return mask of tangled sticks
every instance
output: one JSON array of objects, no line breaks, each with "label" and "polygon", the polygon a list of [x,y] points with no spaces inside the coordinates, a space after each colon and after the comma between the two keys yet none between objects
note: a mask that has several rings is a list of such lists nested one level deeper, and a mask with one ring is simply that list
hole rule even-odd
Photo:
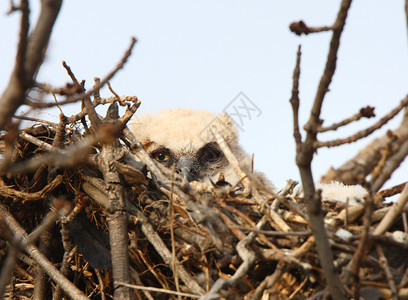
[{"label": "tangled sticks", "polygon": [[[1,280],[1,287],[5,296],[30,297],[34,294],[49,295],[58,300],[64,293],[74,299],[87,298],[108,299],[113,297],[151,299],[171,294],[183,297],[210,299],[222,297],[259,299],[267,295],[284,299],[301,299],[324,292],[325,282],[302,198],[291,196],[291,192],[296,183],[291,181],[278,195],[270,194],[247,177],[244,184],[250,187],[251,193],[240,193],[224,186],[184,182],[175,171],[169,175],[151,158],[127,128],[126,124],[141,102],[135,97],[114,97],[85,102],[82,111],[72,117],[61,116],[59,125],[41,121],[23,130],[12,129],[2,137],[3,171],[0,183],[1,205],[1,238],[2,274],[13,274],[12,278]],[[395,205],[385,205],[378,198],[374,203],[370,237],[377,245],[368,249],[359,261],[361,293],[404,294],[407,277],[405,270],[406,262],[401,253],[407,251],[404,241],[403,222],[396,220],[405,215],[404,203],[407,199],[406,187]],[[322,209],[337,272],[353,260],[360,241],[364,206],[325,201]],[[102,103],[110,104],[105,118],[100,117],[93,109]],[[243,172],[231,153],[223,150],[238,172]],[[120,118],[118,112],[118,103],[127,109]],[[39,276],[45,272],[53,284]],[[375,228],[384,215],[383,222]],[[225,147],[225,143],[219,141],[221,147]],[[38,247],[33,245],[39,238]],[[88,114],[90,122],[85,119]]]}]

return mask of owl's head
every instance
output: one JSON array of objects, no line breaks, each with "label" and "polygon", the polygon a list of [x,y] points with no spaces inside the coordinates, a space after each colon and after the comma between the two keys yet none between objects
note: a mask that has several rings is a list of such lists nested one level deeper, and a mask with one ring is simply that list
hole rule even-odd
[{"label": "owl's head", "polygon": [[154,159],[165,167],[170,168],[175,164],[176,170],[190,181],[196,180],[200,180],[206,177],[213,177],[223,171],[229,164],[227,160],[218,146],[209,128],[220,133],[232,149],[238,147],[238,136],[236,127],[228,114],[222,113],[217,115],[207,111],[182,108],[174,109],[163,110],[155,114],[151,114],[136,116],[130,124],[130,128],[135,135]]}]

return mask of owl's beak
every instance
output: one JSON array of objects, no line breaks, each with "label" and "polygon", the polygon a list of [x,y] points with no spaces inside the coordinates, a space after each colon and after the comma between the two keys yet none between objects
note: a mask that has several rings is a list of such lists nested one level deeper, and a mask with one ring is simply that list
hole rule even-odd
[{"label": "owl's beak", "polygon": [[180,172],[181,176],[186,178],[189,182],[195,180],[193,173],[193,167],[194,163],[192,158],[190,157],[192,156],[184,155],[178,160],[178,161],[176,165],[178,171]]}]

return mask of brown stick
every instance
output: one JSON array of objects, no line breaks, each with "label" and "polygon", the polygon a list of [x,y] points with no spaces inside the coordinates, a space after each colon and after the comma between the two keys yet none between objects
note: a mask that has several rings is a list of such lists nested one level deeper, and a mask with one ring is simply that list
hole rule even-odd
[{"label": "brown stick", "polygon": [[121,285],[120,287],[116,282],[131,283],[129,263],[128,246],[127,219],[125,209],[124,188],[120,180],[119,175],[114,166],[114,162],[119,160],[123,154],[123,150],[111,144],[103,145],[99,158],[99,167],[103,173],[107,194],[109,200],[108,215],[109,234],[110,238],[112,261],[112,274],[114,282],[115,291],[114,293],[115,299],[132,299],[131,291],[128,287]]},{"label": "brown stick", "polygon": [[327,147],[331,147],[338,146],[343,144],[355,142],[363,138],[368,136],[375,131],[379,129],[389,121],[395,117],[402,109],[408,105],[408,96],[403,99],[399,105],[386,115],[377,122],[372,126],[356,133],[351,136],[341,139],[332,140],[332,141],[321,142],[315,141],[315,148]]},{"label": "brown stick", "polygon": [[354,115],[339,122],[326,127],[321,126],[318,130],[320,133],[324,132],[337,130],[339,128],[348,124],[359,120],[362,118],[368,118],[375,117],[374,111],[374,107],[366,106],[368,107],[361,108],[359,112]]},{"label": "brown stick", "polygon": [[336,169],[332,168],[321,178],[321,182],[328,183],[332,181],[340,181],[346,184],[357,184],[377,166],[378,162],[381,158],[380,150],[384,148],[389,143],[394,140],[394,135],[399,138],[394,142],[393,147],[399,147],[402,143],[408,139],[408,108],[405,108],[403,119],[399,127],[392,131],[392,135],[387,134],[375,139],[364,148],[355,156]]},{"label": "brown stick", "polygon": [[[63,0],[41,0],[41,11],[36,26],[26,41],[23,32],[20,36],[20,39],[15,67],[11,75],[10,80],[3,94],[0,99],[0,130],[3,130],[19,107],[23,104],[27,90],[33,85],[35,75],[42,63],[44,54],[46,50],[53,26],[59,12]],[[23,20],[27,17],[23,12],[21,32],[26,30],[24,27],[25,21]],[[23,62],[24,64],[24,71],[21,71]],[[28,48],[24,51],[26,43]],[[21,78],[22,74],[24,72],[24,78]]]},{"label": "brown stick", "polygon": [[314,155],[318,129],[322,122],[320,118],[321,111],[324,98],[327,92],[336,68],[337,57],[337,53],[340,43],[340,39],[346,20],[347,14],[351,4],[351,0],[343,0],[334,26],[328,55],[324,72],[321,78],[316,96],[313,105],[309,121],[304,128],[307,132],[306,139],[297,152],[296,161],[300,172],[311,229],[315,237],[317,249],[326,280],[329,291],[333,299],[346,299],[346,294],[344,288],[335,270],[333,260],[333,256],[326,231],[324,227],[324,221],[322,216],[320,195],[315,192],[314,182],[311,167],[311,163]]},{"label": "brown stick", "polygon": [[[73,96],[69,97],[65,100],[58,103],[60,105],[68,104],[77,102],[86,98],[92,96],[95,91],[101,89],[107,82],[113,78],[118,71],[122,69],[130,56],[133,48],[137,40],[133,37],[132,37],[130,46],[128,48],[123,57],[119,63],[111,72],[107,74],[103,80],[98,83],[90,90],[77,96]],[[56,106],[56,103],[52,102],[43,103],[33,102],[27,102],[31,107],[36,108],[47,108]]]},{"label": "brown stick", "polygon": [[[61,287],[68,296],[74,299],[88,300],[88,298],[72,283],[64,276],[60,272],[57,268],[55,268],[49,260],[33,245],[27,244],[25,247],[25,251],[41,266],[50,277],[52,279]],[[16,235],[24,237],[28,235],[27,234],[14,218],[4,207],[0,205],[0,213],[8,225],[11,231]]]},{"label": "brown stick", "polygon": [[396,287],[394,279],[392,274],[386,257],[382,248],[378,243],[376,247],[377,252],[381,266],[383,269],[387,279],[389,287],[391,291],[391,299],[395,300],[399,299],[398,296],[398,291]]},{"label": "brown stick", "polygon": [[299,128],[299,120],[298,116],[299,108],[299,88],[300,68],[301,50],[301,46],[299,45],[298,47],[296,65],[293,74],[293,78],[292,95],[290,100],[291,106],[292,104],[293,115],[293,119],[294,129],[293,133],[296,145],[296,148],[297,152],[300,150],[302,137]]}]

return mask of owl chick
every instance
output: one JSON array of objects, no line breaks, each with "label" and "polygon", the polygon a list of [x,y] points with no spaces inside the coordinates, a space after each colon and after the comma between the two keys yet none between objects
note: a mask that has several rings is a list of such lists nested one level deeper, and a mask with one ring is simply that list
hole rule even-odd
[{"label": "owl chick", "polygon": [[[276,191],[272,183],[260,172],[251,172],[251,158],[238,143],[238,131],[231,117],[225,113],[215,114],[207,111],[184,108],[163,110],[155,114],[149,114],[138,116],[132,120],[129,127],[153,158],[164,167],[171,169],[174,164],[176,171],[189,181],[198,181],[206,183],[217,182],[220,174],[224,175],[226,181],[233,186],[242,180],[241,176],[237,175],[218,145],[211,131],[216,131],[222,136],[240,163],[240,166],[245,173],[250,175],[251,179],[270,191]],[[361,186],[346,186],[337,182],[329,184],[316,183],[316,188],[322,189],[322,200],[346,202],[349,198],[352,204],[361,202],[366,192]],[[302,189],[300,185],[293,194],[302,195]]]},{"label": "owl chick", "polygon": [[[229,115],[225,113],[215,114],[207,111],[184,108],[163,110],[157,113],[138,116],[132,120],[129,127],[153,158],[162,165],[170,169],[174,166],[179,173],[189,181],[216,182],[221,172],[228,183],[234,185],[241,180],[235,173],[216,141],[210,130],[220,133],[238,160],[244,172],[250,172],[251,159],[238,143],[238,134],[236,126]],[[268,188],[272,188],[272,184],[268,181],[262,173],[256,172],[252,175]]]}]

